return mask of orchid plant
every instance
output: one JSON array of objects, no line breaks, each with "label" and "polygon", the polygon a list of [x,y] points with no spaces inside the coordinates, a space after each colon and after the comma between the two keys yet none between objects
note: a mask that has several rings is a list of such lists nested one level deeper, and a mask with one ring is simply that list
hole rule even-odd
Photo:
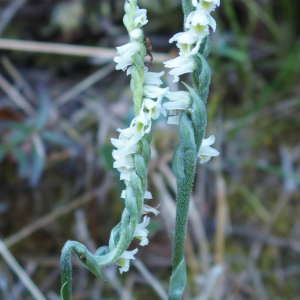
[{"label": "orchid plant", "polygon": [[[132,75],[130,84],[133,96],[135,115],[129,127],[124,129],[118,129],[119,139],[110,139],[115,149],[112,154],[115,161],[113,166],[120,172],[120,180],[124,181],[125,187],[120,197],[125,199],[125,207],[120,221],[111,232],[108,246],[102,246],[93,254],[81,243],[74,241],[68,241],[62,250],[61,261],[62,279],[61,300],[71,300],[71,255],[73,251],[82,263],[95,275],[105,281],[100,269],[112,263],[118,264],[120,273],[127,272],[131,262],[139,249],[127,250],[134,237],[140,240],[140,246],[145,246],[149,243],[147,227],[150,221],[149,212],[155,215],[159,213],[157,209],[144,204],[144,199],[151,199],[152,195],[147,189],[147,170],[151,156],[150,152],[151,130],[152,121],[158,118],[162,114],[166,117],[166,110],[169,110],[168,123],[179,125],[179,132],[180,140],[173,158],[173,171],[177,180],[177,206],[174,241],[173,266],[169,292],[169,300],[175,300],[180,299],[184,290],[186,281],[186,268],[184,260],[184,244],[190,195],[194,178],[197,159],[199,157],[201,163],[206,163],[212,156],[216,156],[220,153],[211,147],[215,140],[214,136],[204,139],[207,120],[205,105],[208,95],[211,74],[206,58],[210,51],[210,43],[209,34],[210,28],[216,30],[216,23],[210,13],[220,4],[220,0],[183,0],[183,9],[185,17],[184,31],[174,35],[170,42],[176,41],[179,49],[179,56],[164,63],[166,67],[172,69],[169,73],[174,76],[174,81],[178,82],[181,75],[187,73],[193,73],[193,87],[186,85],[187,91],[179,91],[171,92],[168,87],[161,89],[163,72],[158,73],[150,72],[144,63],[144,59],[147,54],[144,42],[143,26],[148,22],[146,9],[140,9],[137,5],[137,0],[126,0],[124,5],[125,13],[123,21],[130,38],[130,42],[117,48],[118,55],[113,59],[117,64],[115,69],[126,71],[126,75]],[[161,103],[164,97],[168,98],[169,102]]]}]

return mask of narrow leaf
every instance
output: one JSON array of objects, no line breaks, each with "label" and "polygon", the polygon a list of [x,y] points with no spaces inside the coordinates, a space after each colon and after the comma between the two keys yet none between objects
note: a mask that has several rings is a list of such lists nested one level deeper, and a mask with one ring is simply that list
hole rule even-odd
[{"label": "narrow leaf", "polygon": [[187,279],[186,276],[186,268],[185,261],[183,258],[182,260],[178,265],[175,270],[173,270],[171,278],[170,283],[169,293],[168,300],[181,300],[181,298],[185,288]]}]

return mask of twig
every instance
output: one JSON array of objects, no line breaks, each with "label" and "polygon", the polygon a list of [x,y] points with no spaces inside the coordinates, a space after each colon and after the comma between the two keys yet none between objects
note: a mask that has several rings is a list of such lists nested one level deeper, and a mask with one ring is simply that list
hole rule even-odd
[{"label": "twig", "polygon": [[[52,54],[56,54],[69,55],[90,57],[101,58],[101,61],[111,61],[117,53],[115,49],[99,47],[83,46],[63,44],[53,43],[36,42],[28,41],[24,41],[9,39],[0,39],[0,49],[12,50],[30,52],[35,52]],[[171,56],[167,54],[161,53],[152,52],[154,59],[153,63],[161,63],[171,58]]]},{"label": "twig", "polygon": [[3,12],[0,17],[0,36],[1,36],[3,31],[5,28],[9,23],[18,10],[25,4],[27,0],[13,0],[15,1],[11,1],[10,3]]},{"label": "twig", "polygon": [[83,80],[61,95],[54,100],[57,106],[61,106],[65,104],[70,100],[80,93],[87,89],[97,82],[102,79],[114,70],[115,65],[116,64],[112,63],[97,71]]},{"label": "twig", "polygon": [[34,111],[27,101],[11,84],[0,74],[0,87],[14,103],[20,107],[24,112],[30,115],[34,113]]},{"label": "twig", "polygon": [[3,241],[7,247],[10,247],[28,236],[42,227],[43,227],[54,221],[56,219],[85,204],[92,200],[94,197],[101,193],[101,195],[105,194],[108,189],[111,185],[111,180],[112,182],[111,176],[108,175],[101,186],[98,188],[85,194],[82,196],[73,200],[72,202],[65,206],[45,216],[25,227],[18,232],[14,234]]},{"label": "twig", "polygon": [[34,283],[19,264],[13,256],[9,251],[0,238],[0,252],[3,258],[10,267],[15,273],[17,276],[23,283],[34,299],[39,300],[47,300],[36,286]]},{"label": "twig", "polygon": [[4,57],[1,58],[2,65],[16,82],[19,87],[24,89],[24,93],[27,98],[31,100],[32,100],[33,103],[36,103],[36,97],[33,91],[22,75],[20,73],[14,66],[8,58],[4,56]]},{"label": "twig", "polygon": [[162,300],[167,300],[168,297],[166,292],[159,282],[157,280],[148,270],[142,262],[138,259],[137,259],[133,261],[133,264],[138,270],[141,274],[152,287],[156,292]]}]

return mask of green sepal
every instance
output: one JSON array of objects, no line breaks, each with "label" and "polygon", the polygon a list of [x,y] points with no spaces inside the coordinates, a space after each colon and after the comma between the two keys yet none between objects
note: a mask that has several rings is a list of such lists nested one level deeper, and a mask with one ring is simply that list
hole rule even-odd
[{"label": "green sepal", "polygon": [[125,204],[126,208],[128,211],[130,216],[135,216],[137,213],[137,204],[135,192],[133,188],[131,183],[127,186],[125,194]]},{"label": "green sepal", "polygon": [[187,279],[186,274],[186,266],[184,258],[183,258],[181,262],[178,265],[175,270],[172,271],[172,273],[170,281],[170,286],[169,291],[168,300],[181,300],[181,298],[185,288]]},{"label": "green sepal", "polygon": [[134,16],[135,11],[135,7],[132,6],[131,2],[127,1],[125,1],[124,8],[125,13],[131,18],[135,17]]},{"label": "green sepal", "polygon": [[140,219],[143,203],[144,195],[145,191],[143,188],[142,182],[140,177],[139,177],[135,171],[131,171],[130,176],[130,186],[132,186],[134,192],[136,204],[137,206],[137,210],[135,214],[136,218]]},{"label": "green sepal", "polygon": [[143,179],[147,177],[147,169],[144,158],[140,154],[136,153],[134,156],[134,162],[136,173],[137,173],[139,177]]},{"label": "green sepal", "polygon": [[140,154],[141,154],[144,160],[146,166],[148,169],[150,161],[151,157],[151,151],[150,147],[149,142],[144,139],[142,139],[141,141],[140,139],[141,150]]},{"label": "green sepal", "polygon": [[[120,221],[112,230],[110,235],[109,242],[109,246],[108,248],[111,250],[115,248],[120,238],[121,225]],[[103,255],[108,253],[107,251],[106,253],[104,248],[102,249],[99,248],[97,253],[99,253],[96,255]],[[103,247],[107,247],[108,246],[105,246]]]},{"label": "green sepal", "polygon": [[199,52],[200,53],[206,58],[209,54],[211,50],[211,42],[210,37],[208,34],[203,40],[200,45]]},{"label": "green sepal", "polygon": [[207,122],[207,116],[205,104],[193,88],[184,83],[183,83],[189,91],[190,95],[191,96],[193,101],[192,104],[192,108],[190,111],[193,124],[194,133],[197,152],[199,151],[201,144],[205,134]]},{"label": "green sepal", "polygon": [[208,102],[207,101],[209,91],[209,87],[211,79],[211,70],[204,56],[199,53],[198,54],[193,56],[197,67],[193,74],[194,86],[196,87],[197,91],[204,103]]},{"label": "green sepal", "polygon": [[183,151],[181,147],[181,143],[180,142],[177,146],[173,156],[172,163],[172,169],[174,174],[177,179],[177,180],[181,180],[185,179],[185,170],[184,155]]},{"label": "green sepal", "polygon": [[[133,55],[132,58],[134,64],[135,64],[138,69],[142,69],[143,71],[144,67],[144,58],[142,58],[141,54],[137,53]],[[131,72],[132,76],[134,75]],[[142,47],[141,49],[143,49]]]},{"label": "green sepal", "polygon": [[[133,97],[135,113],[137,115],[139,115],[141,107],[142,107],[143,89],[144,72],[143,70],[144,66],[144,62],[142,60],[142,67],[141,67],[137,65],[132,65],[131,70],[131,75],[132,77],[130,83],[130,87],[133,92]],[[140,54],[136,54],[132,57],[136,58],[140,58],[134,61],[137,61],[141,60]],[[143,69],[138,69],[141,68]]]},{"label": "green sepal", "polygon": [[126,13],[123,17],[123,23],[126,28],[128,32],[131,31],[131,27],[132,27],[130,19]]},{"label": "green sepal", "polygon": [[153,133],[152,135],[152,131],[150,131],[150,132],[144,135],[143,139],[145,139],[148,143],[149,145],[151,142]]},{"label": "green sepal", "polygon": [[185,111],[182,111],[180,115],[179,125],[179,129],[180,143],[182,148],[184,152],[187,150],[195,150],[196,148],[193,126],[192,122]]}]

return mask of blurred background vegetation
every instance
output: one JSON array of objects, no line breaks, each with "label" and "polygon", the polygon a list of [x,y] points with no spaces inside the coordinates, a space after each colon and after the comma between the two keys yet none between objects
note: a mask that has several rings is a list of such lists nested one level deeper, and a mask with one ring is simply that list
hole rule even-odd
[{"label": "blurred background vegetation", "polygon": [[[125,128],[133,117],[132,96],[129,87],[129,78],[122,72],[114,71],[114,48],[127,42],[128,37],[122,24],[124,0],[0,0],[0,239],[0,300],[33,299],[29,291],[20,280],[20,272],[15,274],[5,253],[11,253],[46,297],[51,300],[59,299],[60,281],[59,259],[61,248],[68,239],[77,240],[87,245],[92,251],[108,242],[110,231],[119,220],[123,205],[120,195],[123,187],[112,164],[110,137],[117,137],[116,128]],[[214,134],[217,138],[217,148],[222,154],[205,165],[199,165],[195,182],[186,248],[188,271],[188,284],[184,299],[277,300],[300,300],[300,294],[300,190],[300,117],[300,2],[288,0],[221,0],[221,7],[213,14],[219,24],[216,33],[212,33],[212,52],[208,59],[212,70],[212,82],[208,105],[209,125],[207,135]],[[165,299],[171,269],[172,241],[169,232],[173,230],[175,202],[175,184],[170,165],[173,151],[177,141],[177,128],[166,124],[163,118],[156,122],[151,146],[153,159],[149,171],[149,188],[155,199],[148,202],[152,206],[160,205],[161,214],[152,220],[150,227],[150,244],[140,249],[129,273],[120,276],[115,266],[106,268],[105,275],[110,281],[102,283],[74,260],[73,299]],[[183,16],[179,0],[139,0],[139,6],[147,8],[149,23],[144,27],[146,36],[150,38],[155,54],[151,71],[162,71],[161,58],[176,56],[176,48],[167,42],[175,32],[182,31]],[[87,54],[73,55],[70,50],[80,45],[96,47],[97,58]],[[25,41],[47,43],[43,54],[36,43],[25,53]],[[222,276],[214,276],[211,266],[223,264],[225,270]],[[174,89],[183,89],[166,74],[163,80]],[[70,46],[64,55],[57,53],[57,43]],[[8,38],[18,42],[15,51],[4,45]]]}]

